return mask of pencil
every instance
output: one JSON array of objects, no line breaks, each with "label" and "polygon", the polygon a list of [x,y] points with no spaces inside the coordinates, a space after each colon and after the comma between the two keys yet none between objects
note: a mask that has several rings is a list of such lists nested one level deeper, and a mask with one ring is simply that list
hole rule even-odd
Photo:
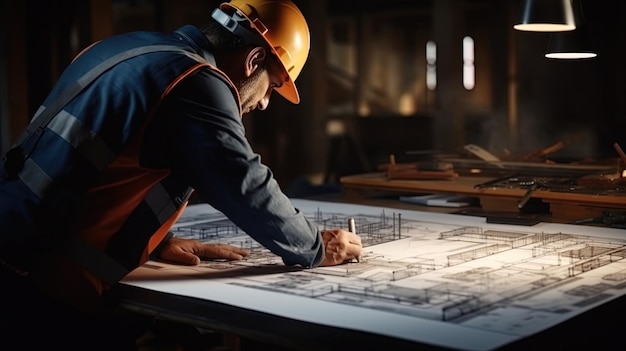
[{"label": "pencil", "polygon": [[[355,219],[351,217],[348,220],[348,227],[349,231],[356,234],[356,226]],[[356,258],[357,263],[361,261],[361,257],[359,254]]]}]

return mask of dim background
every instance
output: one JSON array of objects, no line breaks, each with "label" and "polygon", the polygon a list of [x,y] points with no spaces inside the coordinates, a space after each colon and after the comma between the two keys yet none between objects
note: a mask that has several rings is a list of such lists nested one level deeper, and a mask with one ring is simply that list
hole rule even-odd
[{"label": "dim background", "polygon": [[[294,106],[275,93],[268,109],[244,117],[248,139],[285,189],[295,189],[302,180],[314,184],[339,184],[340,176],[374,171],[393,154],[399,162],[412,161],[436,153],[457,153],[466,144],[474,143],[498,155],[521,155],[562,141],[566,146],[552,156],[557,162],[576,162],[617,157],[613,143],[626,144],[626,1],[582,0],[582,9],[599,57],[582,60],[556,60],[543,57],[551,34],[514,31],[512,27],[519,13],[520,0],[295,0],[309,22],[311,33],[311,52],[306,65],[296,82],[302,101]],[[9,0],[2,3],[0,50],[0,144],[3,154],[18,137],[63,70],[80,50],[94,41],[128,31],[143,30],[170,32],[185,24],[203,25],[220,1],[200,0]],[[473,55],[464,55],[463,39],[473,44]],[[436,57],[427,56],[427,46],[436,45]]]}]

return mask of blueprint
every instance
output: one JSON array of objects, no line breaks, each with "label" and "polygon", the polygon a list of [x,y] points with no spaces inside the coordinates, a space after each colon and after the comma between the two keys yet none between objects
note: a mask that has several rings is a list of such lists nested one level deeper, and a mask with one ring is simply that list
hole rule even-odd
[{"label": "blueprint", "polygon": [[207,205],[191,205],[173,228],[175,235],[210,242],[230,244],[250,250],[251,255],[242,261],[203,261],[199,266],[180,266],[151,261],[130,274],[122,283],[169,293],[201,298],[310,322],[375,333],[452,349],[475,350],[494,349],[539,332],[618,297],[626,293],[626,231],[597,227],[542,223],[532,226],[518,226],[487,223],[480,217],[403,210],[339,203],[292,199],[294,205],[322,229],[347,228],[348,218],[353,217],[364,247],[362,259],[337,266],[306,269],[283,266],[281,259],[259,245],[220,213]]}]

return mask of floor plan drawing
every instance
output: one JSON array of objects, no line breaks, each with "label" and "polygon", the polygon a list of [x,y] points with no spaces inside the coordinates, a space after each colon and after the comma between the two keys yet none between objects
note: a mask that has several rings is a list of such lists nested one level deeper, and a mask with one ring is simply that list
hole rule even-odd
[{"label": "floor plan drawing", "polygon": [[[353,319],[346,322],[358,328],[455,349],[491,349],[538,332],[626,293],[626,231],[602,228],[541,223],[534,226],[517,226],[486,223],[482,218],[293,199],[294,204],[321,229],[347,228],[348,218],[353,217],[364,247],[362,259],[337,266],[308,269],[286,269],[279,258],[260,246],[220,213],[205,205],[192,206],[173,229],[175,235],[210,242],[225,243],[249,249],[252,255],[242,261],[203,261],[199,266],[181,267],[151,261],[136,272],[174,272],[196,278],[185,282],[126,278],[128,284],[211,299],[228,299],[218,294],[226,291],[243,299],[249,294],[259,301],[292,300],[297,309],[285,307],[285,313],[294,318],[313,319],[311,311],[321,309],[348,311]],[[246,274],[252,270],[261,270],[273,267],[267,274]],[[466,336],[457,338],[445,337],[448,332]],[[263,309],[259,306],[250,303],[248,307]],[[275,308],[267,310],[279,314]]]}]

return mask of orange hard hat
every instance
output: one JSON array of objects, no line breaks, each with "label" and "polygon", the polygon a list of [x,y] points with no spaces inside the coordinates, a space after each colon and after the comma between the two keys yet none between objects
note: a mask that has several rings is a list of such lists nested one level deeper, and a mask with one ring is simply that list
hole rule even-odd
[{"label": "orange hard hat", "polygon": [[[289,78],[279,87],[275,90],[289,101],[295,104],[301,102],[294,82],[301,71],[307,59],[310,47],[310,33],[306,20],[301,12],[291,0],[234,0],[221,4],[219,10],[234,9],[235,13],[231,19],[237,16],[245,18],[253,29],[261,36],[278,58]],[[237,34],[239,33],[230,28],[228,23],[220,21],[225,27]],[[214,18],[218,19],[214,12]]]}]

